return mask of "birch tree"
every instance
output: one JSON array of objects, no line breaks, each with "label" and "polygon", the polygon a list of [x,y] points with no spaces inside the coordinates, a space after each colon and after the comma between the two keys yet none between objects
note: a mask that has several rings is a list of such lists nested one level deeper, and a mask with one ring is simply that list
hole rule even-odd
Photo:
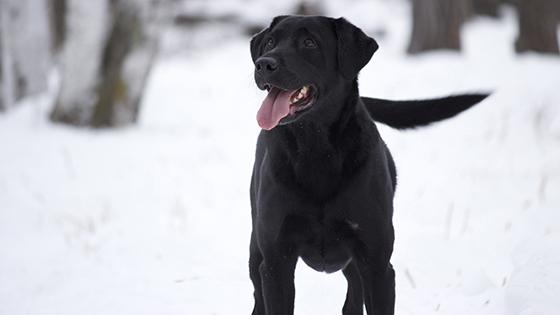
[{"label": "birch tree", "polygon": [[0,110],[6,110],[14,106],[17,101],[25,97],[36,95],[46,90],[48,73],[51,65],[49,20],[46,0],[1,0],[0,6]]},{"label": "birch tree", "polygon": [[99,0],[93,1],[67,0],[67,28],[65,45],[61,58],[61,66],[62,80],[59,95],[51,115],[52,121],[81,126],[106,127],[120,126],[136,122],[143,90],[157,47],[154,31],[156,18],[153,14],[158,11],[152,8],[148,0]]}]

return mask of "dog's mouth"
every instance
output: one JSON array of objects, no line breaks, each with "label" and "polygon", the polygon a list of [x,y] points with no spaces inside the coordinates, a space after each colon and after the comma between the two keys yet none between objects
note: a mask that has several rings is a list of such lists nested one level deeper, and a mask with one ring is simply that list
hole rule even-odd
[{"label": "dog's mouth", "polygon": [[300,88],[293,90],[287,90],[266,83],[265,87],[268,91],[268,94],[262,104],[257,114],[257,122],[262,129],[269,130],[275,127],[279,124],[286,123],[295,118],[312,107],[316,97],[316,89],[311,85],[305,85]]}]

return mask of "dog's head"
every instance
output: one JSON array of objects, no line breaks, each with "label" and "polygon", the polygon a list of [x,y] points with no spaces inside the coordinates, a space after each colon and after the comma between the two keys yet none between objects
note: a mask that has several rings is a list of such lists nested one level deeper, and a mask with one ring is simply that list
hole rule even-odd
[{"label": "dog's head", "polygon": [[337,87],[355,81],[359,72],[369,61],[378,46],[374,39],[369,37],[360,29],[342,18],[337,19],[315,16],[279,16],[274,18],[270,26],[251,38],[251,54],[255,67],[255,80],[258,88],[269,91],[257,115],[258,122],[262,129],[270,130],[276,126],[290,123],[321,107]]}]

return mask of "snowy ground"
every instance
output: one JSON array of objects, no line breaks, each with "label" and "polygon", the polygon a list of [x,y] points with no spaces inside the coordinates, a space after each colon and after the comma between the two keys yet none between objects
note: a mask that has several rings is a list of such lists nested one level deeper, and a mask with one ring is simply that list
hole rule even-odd
[{"label": "snowy ground", "polygon": [[[254,117],[264,95],[254,87],[247,38],[237,38],[204,51],[160,59],[151,76],[139,125],[115,131],[81,130],[53,125],[47,121],[49,95],[30,101],[0,118],[0,314],[193,314],[249,314],[253,304],[247,264],[250,224],[248,186],[258,127]],[[370,30],[382,25],[389,31],[380,41],[381,49],[361,74],[362,95],[400,99],[443,95],[458,92],[494,89],[493,97],[468,112],[439,125],[415,131],[397,132],[381,126],[383,135],[395,157],[400,177],[395,209],[396,242],[393,263],[397,272],[397,314],[499,314],[552,315],[560,313],[560,96],[560,58],[532,55],[514,56],[511,45],[516,32],[511,11],[500,21],[477,19],[464,28],[465,54],[436,53],[410,59],[403,54],[407,38],[406,6],[399,2],[380,2],[376,15],[382,23],[366,21],[359,12],[374,9],[360,2],[356,7],[330,8]],[[318,274],[301,263],[296,272],[296,314],[340,314],[347,284],[341,274]]]}]

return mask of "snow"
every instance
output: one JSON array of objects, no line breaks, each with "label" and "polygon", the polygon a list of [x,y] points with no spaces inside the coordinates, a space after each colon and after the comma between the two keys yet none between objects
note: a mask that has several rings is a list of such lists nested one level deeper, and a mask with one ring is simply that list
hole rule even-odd
[{"label": "snow", "polygon": [[[248,275],[248,252],[250,217],[248,188],[258,127],[254,118],[264,94],[254,86],[247,37],[238,37],[206,50],[168,56],[158,60],[150,75],[138,126],[105,131],[70,128],[49,123],[47,116],[55,92],[27,100],[0,120],[0,314],[249,314],[252,308],[252,287]],[[427,128],[400,133],[380,125],[381,132],[395,158],[399,175],[395,207],[396,244],[393,260],[397,275],[397,314],[557,314],[560,307],[560,141],[560,59],[532,54],[514,56],[512,41],[516,31],[512,13],[505,10],[503,20],[476,19],[464,27],[464,54],[441,52],[411,58],[404,55],[409,27],[404,2],[370,1],[379,4],[385,22],[363,25],[367,31],[383,26],[388,34],[379,39],[380,49],[360,77],[362,95],[399,99],[436,96],[469,91],[494,90],[492,97],[458,117]],[[347,286],[342,275],[316,273],[300,262],[296,274],[296,314],[340,314]],[[352,21],[367,6],[360,2],[361,9],[342,12]]]}]

